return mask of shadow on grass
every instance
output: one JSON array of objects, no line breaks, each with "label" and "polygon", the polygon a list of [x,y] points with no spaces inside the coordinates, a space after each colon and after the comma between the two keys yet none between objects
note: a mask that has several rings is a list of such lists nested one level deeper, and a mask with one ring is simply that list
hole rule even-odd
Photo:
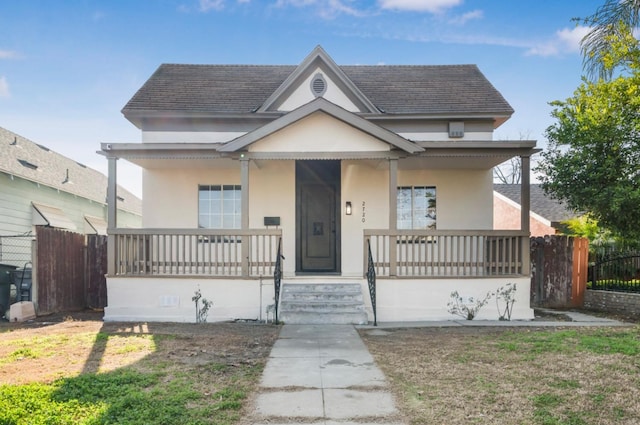
[{"label": "shadow on grass", "polygon": [[[0,385],[0,425],[41,424],[232,424],[238,421],[248,395],[257,384],[266,359],[253,353],[254,361],[244,362],[238,361],[242,353],[228,354],[256,343],[253,335],[263,333],[254,331],[252,335],[235,335],[226,327],[236,347],[220,356],[215,352],[220,346],[198,325],[182,325],[201,332],[185,335],[168,334],[165,329],[153,329],[162,326],[150,324],[128,325],[114,329],[113,324],[103,325],[93,341],[91,351],[80,375],[56,380],[53,384]],[[144,337],[151,340],[154,351],[136,362],[108,372],[98,372],[107,352],[110,339],[128,337]],[[270,344],[261,351],[268,352],[277,332],[266,326],[260,342]],[[216,324],[205,324],[209,331],[215,332]]]}]

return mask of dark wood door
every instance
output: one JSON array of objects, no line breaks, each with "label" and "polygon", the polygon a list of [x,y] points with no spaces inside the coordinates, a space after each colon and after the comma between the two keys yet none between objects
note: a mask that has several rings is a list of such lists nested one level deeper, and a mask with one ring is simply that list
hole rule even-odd
[{"label": "dark wood door", "polygon": [[297,259],[296,263],[298,272],[307,273],[327,273],[339,271],[339,243],[340,239],[339,224],[339,209],[340,165],[339,161],[298,161],[296,168],[297,196]]}]

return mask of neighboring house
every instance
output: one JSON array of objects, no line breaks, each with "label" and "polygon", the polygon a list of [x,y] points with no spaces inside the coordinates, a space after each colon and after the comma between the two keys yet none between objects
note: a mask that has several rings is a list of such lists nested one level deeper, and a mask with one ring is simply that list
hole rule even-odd
[{"label": "neighboring house", "polygon": [[[102,149],[109,162],[109,199],[116,197],[117,159],[125,159],[143,168],[143,230],[125,229],[110,215],[109,240],[108,304],[104,320],[147,320],[196,321],[193,297],[198,290],[213,303],[208,320],[251,319],[264,318],[267,306],[273,303],[277,250],[281,239],[283,295],[290,296],[300,283],[326,283],[316,288],[323,297],[335,283],[353,283],[365,296],[368,320],[374,320],[366,278],[370,243],[372,268],[377,272],[377,318],[381,321],[438,320],[454,318],[446,308],[453,290],[465,297],[480,297],[510,282],[518,284],[513,319],[533,319],[529,303],[529,228],[509,231],[493,231],[492,168],[514,156],[522,157],[523,173],[528,174],[535,141],[492,141],[493,131],[513,114],[512,108],[474,65],[432,66],[339,66],[318,46],[298,66],[162,64],[123,109],[123,115],[142,131],[142,143],[102,143]],[[290,323],[300,319],[286,312],[291,302],[280,304],[281,318]],[[477,317],[497,319],[497,312],[488,305]],[[528,181],[522,188],[524,199],[528,199]]]},{"label": "neighboring house", "polygon": [[[77,162],[5,129],[0,127],[0,262],[22,267],[27,261],[31,261],[31,249],[30,238],[35,235],[34,226],[40,225],[65,229],[80,233],[106,234],[107,220],[106,194],[107,190],[107,177],[100,173]],[[141,200],[123,189],[120,189],[118,200],[118,218],[122,226],[139,226],[141,221]]]},{"label": "neighboring house", "polygon": [[[565,204],[546,195],[539,184],[532,184],[530,188],[530,208],[529,219],[531,236],[542,236],[555,234],[562,230],[564,222],[581,215],[568,208]],[[519,229],[521,217],[521,190],[520,185],[512,184],[494,184],[494,229],[505,230]]]}]

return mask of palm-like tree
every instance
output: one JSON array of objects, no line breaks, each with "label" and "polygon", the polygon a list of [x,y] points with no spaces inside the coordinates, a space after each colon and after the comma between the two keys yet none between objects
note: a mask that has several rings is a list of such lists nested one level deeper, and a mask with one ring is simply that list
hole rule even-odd
[{"label": "palm-like tree", "polygon": [[[577,21],[591,27],[591,31],[581,40],[581,47],[583,58],[583,64],[588,76],[592,78],[610,78],[616,65],[630,60],[630,55],[625,55],[615,51],[613,44],[617,41],[633,39],[637,58],[637,41],[633,35],[633,31],[638,28],[640,21],[640,0],[605,0],[604,4],[596,10],[594,14],[586,18],[577,19]],[[612,53],[616,62],[612,67],[611,60]]]}]

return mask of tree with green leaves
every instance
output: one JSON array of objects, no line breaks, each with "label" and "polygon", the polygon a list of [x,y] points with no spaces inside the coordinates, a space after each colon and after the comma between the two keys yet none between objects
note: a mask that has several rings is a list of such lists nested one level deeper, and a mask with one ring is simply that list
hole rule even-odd
[{"label": "tree with green leaves", "polygon": [[571,98],[551,103],[554,108],[552,116],[558,121],[547,129],[548,149],[542,153],[542,158],[535,170],[541,173],[542,188],[553,197],[564,200],[571,209],[588,212],[601,226],[626,239],[640,240],[640,73],[636,69],[629,76],[595,82],[585,81],[576,90]]},{"label": "tree with green leaves", "polygon": [[535,170],[540,172],[543,189],[554,198],[564,200],[570,208],[589,213],[601,228],[611,231],[613,238],[640,242],[640,45],[633,32],[640,22],[640,0],[605,0],[604,4],[592,16],[578,20],[592,28],[582,41],[585,69],[590,76],[599,79],[584,80],[571,97],[563,101],[552,102],[555,123],[546,130],[548,146]]}]

